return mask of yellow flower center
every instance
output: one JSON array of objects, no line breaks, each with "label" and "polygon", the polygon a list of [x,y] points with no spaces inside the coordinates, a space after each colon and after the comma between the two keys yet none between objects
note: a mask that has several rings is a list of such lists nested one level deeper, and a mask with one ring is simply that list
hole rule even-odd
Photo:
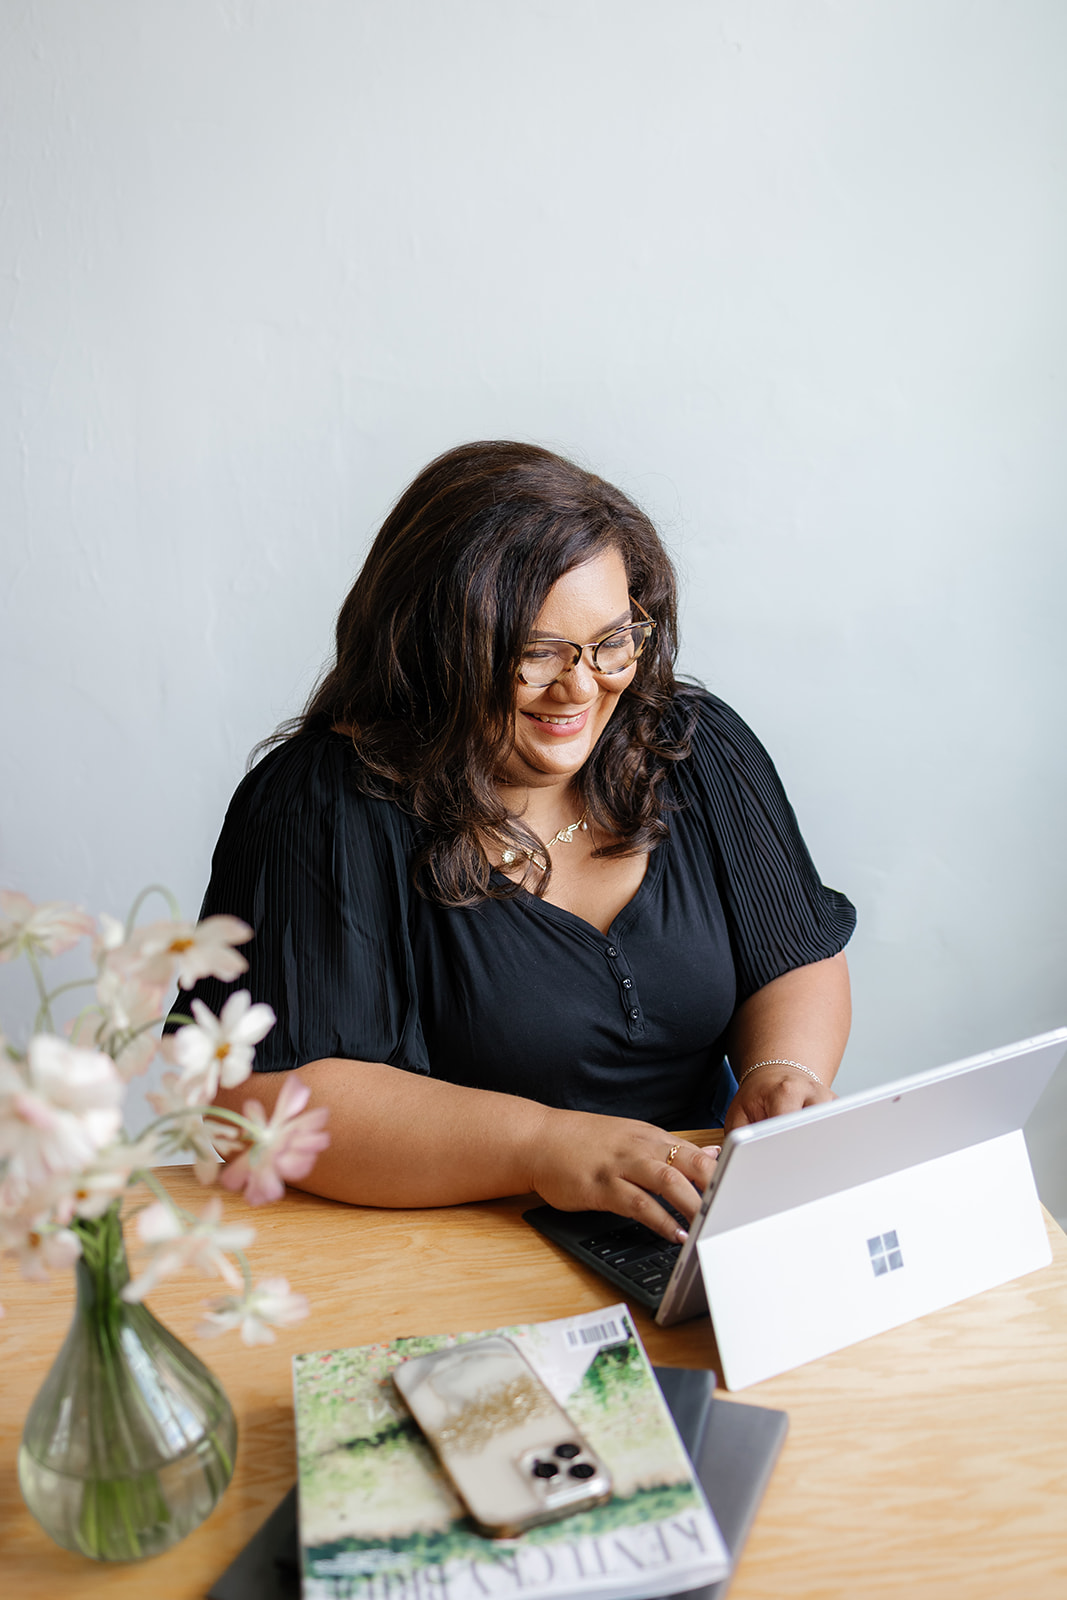
[{"label": "yellow flower center", "polygon": [[218,1060],[224,1060],[229,1053],[231,1048],[228,1042],[223,1041],[216,1047],[215,1055]]},{"label": "yellow flower center", "polygon": [[169,953],[182,953],[191,947],[194,942],[192,938],[185,938],[183,939],[176,939],[169,945]]}]

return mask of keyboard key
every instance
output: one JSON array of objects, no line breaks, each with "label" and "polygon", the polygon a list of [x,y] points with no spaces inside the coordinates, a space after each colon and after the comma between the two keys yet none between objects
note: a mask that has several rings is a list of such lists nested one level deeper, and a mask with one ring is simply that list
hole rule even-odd
[{"label": "keyboard key", "polygon": [[631,1246],[627,1249],[615,1251],[601,1258],[615,1267],[620,1267],[625,1263],[629,1263],[637,1261],[647,1264],[652,1254],[646,1244],[642,1242]]},{"label": "keyboard key", "polygon": [[669,1273],[675,1266],[681,1251],[681,1245],[665,1249],[649,1259],[649,1265],[653,1264]]},{"label": "keyboard key", "polygon": [[666,1286],[667,1276],[657,1269],[650,1271],[645,1267],[638,1264],[630,1264],[619,1269],[623,1276],[640,1287],[653,1292],[661,1291]]},{"label": "keyboard key", "polygon": [[657,1240],[657,1236],[641,1224],[631,1224],[624,1228],[616,1229],[604,1234],[595,1235],[581,1242],[579,1247],[601,1257],[607,1257],[616,1250],[637,1243],[645,1243]]}]

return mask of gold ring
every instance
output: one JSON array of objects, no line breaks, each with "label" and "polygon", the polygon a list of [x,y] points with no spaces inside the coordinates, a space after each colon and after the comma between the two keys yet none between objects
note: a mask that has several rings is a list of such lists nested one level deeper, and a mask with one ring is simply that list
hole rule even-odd
[{"label": "gold ring", "polygon": [[666,1159],[666,1165],[671,1166],[673,1163],[681,1147],[680,1145],[674,1145],[670,1147],[668,1155]]}]

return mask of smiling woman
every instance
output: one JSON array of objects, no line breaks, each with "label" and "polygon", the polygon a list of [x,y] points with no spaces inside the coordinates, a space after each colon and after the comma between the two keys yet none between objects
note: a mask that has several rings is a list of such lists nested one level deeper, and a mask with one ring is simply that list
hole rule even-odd
[{"label": "smiling woman", "polygon": [[[490,441],[461,447],[430,463],[395,505],[338,616],[336,657],[301,718],[281,730],[234,796],[216,852],[204,910],[241,915],[255,928],[247,985],[279,1018],[257,1058],[257,1097],[270,1108],[292,1068],[331,1111],[332,1144],[305,1184],[333,1197],[380,1205],[439,1204],[533,1190],[561,1208],[603,1208],[647,1221],[669,1239],[680,1231],[656,1195],[692,1217],[714,1157],[664,1130],[757,1119],[827,1098],[848,1032],[848,980],[842,954],[855,918],[848,901],[820,884],[770,760],[748,728],[714,696],[675,680],[675,581],[652,523],[619,489],[536,446]],[[210,980],[201,994],[217,1010],[226,988]],[[219,1103],[242,1102],[245,1091],[221,1089]]]}]

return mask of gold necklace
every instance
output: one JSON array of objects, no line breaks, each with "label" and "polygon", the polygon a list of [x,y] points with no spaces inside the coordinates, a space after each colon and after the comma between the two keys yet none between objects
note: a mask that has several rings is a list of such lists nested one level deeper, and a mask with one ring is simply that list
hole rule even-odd
[{"label": "gold necklace", "polygon": [[[573,842],[576,830],[588,831],[587,817],[588,809],[587,807],[576,821],[560,829],[543,847],[545,853],[558,843],[568,844]],[[501,864],[506,867],[514,864],[520,854],[532,861],[534,852],[530,850],[517,851],[509,847],[503,850],[501,856]]]}]

